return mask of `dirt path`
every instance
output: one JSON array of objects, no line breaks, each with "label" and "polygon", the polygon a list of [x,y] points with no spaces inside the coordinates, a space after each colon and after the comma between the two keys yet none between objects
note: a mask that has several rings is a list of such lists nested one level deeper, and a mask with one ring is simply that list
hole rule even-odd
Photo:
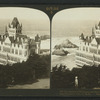
[{"label": "dirt path", "polygon": [[50,87],[50,79],[39,79],[39,81],[35,83],[31,84],[21,85],[15,85],[11,87],[6,88],[9,89],[49,89]]}]

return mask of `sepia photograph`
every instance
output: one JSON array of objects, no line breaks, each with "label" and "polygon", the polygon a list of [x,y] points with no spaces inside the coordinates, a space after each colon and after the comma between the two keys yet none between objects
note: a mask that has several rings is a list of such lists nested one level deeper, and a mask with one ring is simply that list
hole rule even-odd
[{"label": "sepia photograph", "polygon": [[1,7],[0,10],[0,88],[11,89],[49,89],[50,87],[50,63],[51,65],[50,56],[50,24],[49,17],[43,12],[39,10],[30,8],[18,7]]},{"label": "sepia photograph", "polygon": [[63,88],[66,89],[100,89],[100,12],[100,8],[88,7],[76,7],[78,8],[73,8],[65,9],[60,11],[55,14],[52,20],[52,46],[51,65],[51,89]]}]

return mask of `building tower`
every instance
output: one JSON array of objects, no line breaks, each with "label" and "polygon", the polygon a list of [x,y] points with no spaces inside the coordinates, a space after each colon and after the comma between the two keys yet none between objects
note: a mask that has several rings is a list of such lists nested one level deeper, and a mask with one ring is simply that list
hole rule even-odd
[{"label": "building tower", "polygon": [[22,23],[21,26],[17,18],[18,17],[14,17],[14,18],[11,23],[8,24],[5,28],[5,33],[9,35],[10,37],[14,37],[12,36],[16,37],[16,35],[22,34]]},{"label": "building tower", "polygon": [[13,25],[13,28],[16,28],[16,34],[21,34],[22,32],[22,23],[21,26],[17,18],[18,17],[14,17],[13,21],[12,21],[11,25]]},{"label": "building tower", "polygon": [[93,37],[100,38],[100,21],[97,26],[97,23],[93,29],[92,28],[92,33]]},{"label": "building tower", "polygon": [[84,39],[84,34],[82,33],[79,37],[80,43],[79,50],[83,50],[84,41],[85,37]]},{"label": "building tower", "polygon": [[40,46],[41,40],[39,36],[38,37],[38,33],[36,37],[35,35],[36,48],[35,52],[36,54],[40,54]]}]

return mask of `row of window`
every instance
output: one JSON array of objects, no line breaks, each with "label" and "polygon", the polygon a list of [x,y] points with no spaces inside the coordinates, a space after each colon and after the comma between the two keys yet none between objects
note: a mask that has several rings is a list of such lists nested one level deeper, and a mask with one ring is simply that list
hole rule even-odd
[{"label": "row of window", "polygon": [[16,33],[21,33],[21,28],[20,30],[16,30]]},{"label": "row of window", "polygon": [[91,46],[96,47],[98,46],[95,44],[91,44]]},{"label": "row of window", "polygon": [[[92,56],[84,54],[78,53],[76,55],[90,60],[99,61],[100,63],[100,57],[94,56],[96,55]],[[81,58],[76,58],[79,59]]]},{"label": "row of window", "polygon": [[[15,49],[15,51],[12,47],[12,49],[7,47],[3,47],[3,51],[6,52],[14,54],[15,52],[16,55],[22,55],[23,53],[23,51],[21,50]],[[28,54],[28,52],[26,50],[24,53],[24,56],[27,56]],[[1,51],[1,47],[0,45],[0,49]],[[19,54],[18,53],[19,51]]]},{"label": "row of window", "polygon": [[96,34],[100,34],[100,31],[97,31],[96,29]]},{"label": "row of window", "polygon": [[77,60],[76,63],[83,65],[90,64],[88,65],[93,65],[91,63],[87,62],[88,63],[81,62]]},{"label": "row of window", "polygon": [[83,46],[83,50],[84,52],[86,49],[87,53],[89,48],[84,46]]},{"label": "row of window", "polygon": [[[83,51],[85,51],[85,49],[88,53],[88,48],[90,53],[94,53],[97,54],[97,49],[91,48],[90,48],[83,46]],[[100,50],[98,50],[98,54],[100,54]]]},{"label": "row of window", "polygon": [[6,64],[6,61],[0,60],[0,63]]},{"label": "row of window", "polygon": [[76,55],[90,60],[93,60],[93,56],[91,55],[84,54],[80,53],[76,53]]},{"label": "row of window", "polygon": [[100,58],[95,56],[94,57],[94,61],[99,61],[100,63]]},{"label": "row of window", "polygon": [[[13,53],[14,55],[14,49],[10,50],[10,48],[4,47],[3,46],[3,50],[4,52]],[[19,51],[19,55],[22,55],[22,50],[15,49],[15,54],[18,54],[18,50]],[[1,47],[0,49],[1,51]]]},{"label": "row of window", "polygon": [[10,46],[10,44],[8,43],[6,43],[4,44]]},{"label": "row of window", "polygon": [[83,65],[83,63],[77,60],[76,63]]},{"label": "row of window", "polygon": [[16,62],[20,62],[20,59],[19,58],[13,57],[8,56],[8,60],[15,61]]},{"label": "row of window", "polygon": [[10,53],[10,48],[4,47],[3,46],[3,51],[6,52]]},{"label": "row of window", "polygon": [[93,63],[90,61],[88,61],[84,59],[78,58],[76,59],[78,60],[91,65]]},{"label": "row of window", "polygon": [[0,58],[5,59],[7,59],[7,56],[2,54],[0,54]]},{"label": "row of window", "polygon": [[[24,49],[27,49],[28,48],[27,44],[25,47],[24,45]],[[9,45],[10,47],[10,44],[6,43],[5,44],[5,45]],[[1,50],[1,45],[0,48]],[[23,49],[23,46],[22,47]]]},{"label": "row of window", "polygon": [[8,55],[7,56],[2,54],[0,54],[0,58],[5,59],[12,60],[10,61],[20,62],[20,59],[15,57],[12,57]]},{"label": "row of window", "polygon": [[92,49],[94,48],[91,49],[90,47],[90,52],[93,53],[97,54],[97,49]]}]

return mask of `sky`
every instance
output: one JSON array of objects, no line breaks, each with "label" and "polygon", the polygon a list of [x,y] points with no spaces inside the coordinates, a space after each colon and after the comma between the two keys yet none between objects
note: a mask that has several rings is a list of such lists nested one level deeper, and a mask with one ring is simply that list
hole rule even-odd
[{"label": "sky", "polygon": [[65,9],[61,11],[60,11],[54,15],[52,22],[52,36],[54,37],[58,37],[73,36],[78,36],[82,33],[84,33],[87,37],[87,35],[91,35],[92,33],[91,34],[92,30],[92,26],[93,27],[96,25],[94,24],[98,24],[100,20],[100,8],[83,7],[81,8],[75,8]]},{"label": "sky", "polygon": [[30,8],[18,7],[0,7],[0,24],[1,22],[0,27],[0,31],[3,32],[5,27],[8,23],[11,23],[14,17],[17,17],[20,23],[22,23],[23,27],[23,31],[25,34],[34,35],[35,33],[42,34],[50,34],[50,24],[49,17],[43,12],[39,10]]},{"label": "sky", "polygon": [[32,20],[33,18],[38,19],[42,19],[40,20],[45,19],[46,15],[46,14],[39,10],[29,8],[19,7],[1,7],[0,10],[0,18],[5,18],[3,19],[10,18],[14,18],[12,17],[17,16],[19,18],[24,19],[28,19]]}]

